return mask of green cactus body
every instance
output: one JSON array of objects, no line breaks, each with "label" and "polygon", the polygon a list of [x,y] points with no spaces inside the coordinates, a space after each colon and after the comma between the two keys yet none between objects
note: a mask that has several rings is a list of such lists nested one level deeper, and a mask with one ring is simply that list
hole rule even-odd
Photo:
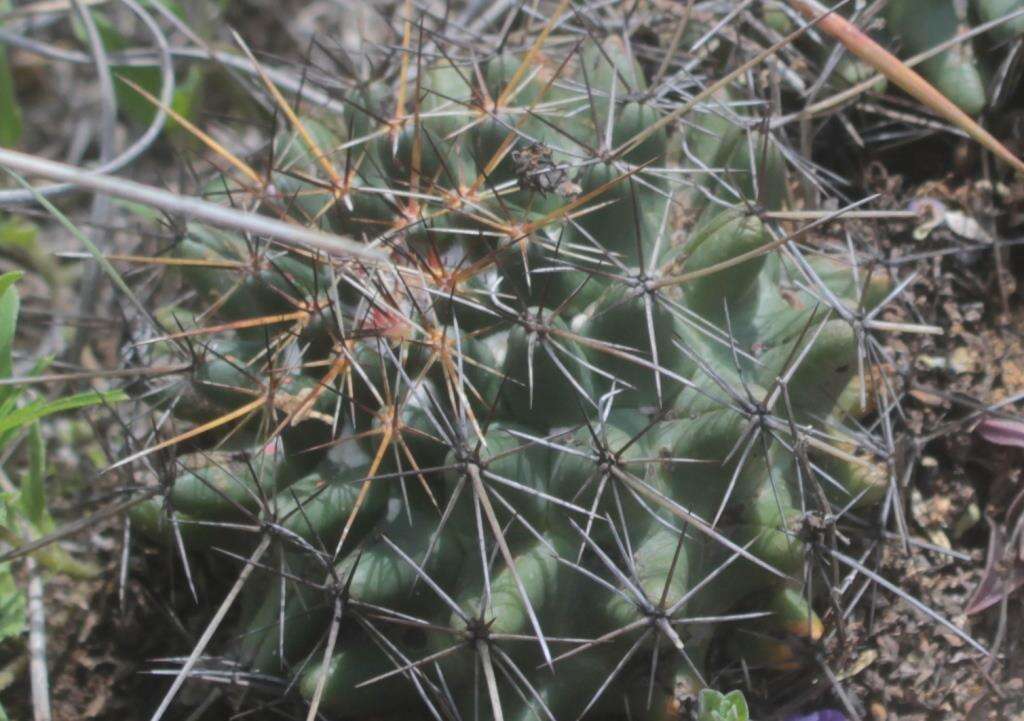
[{"label": "green cactus body", "polygon": [[401,665],[402,654],[422,655],[430,638],[423,634],[408,633],[406,641],[399,649],[382,649],[366,637],[349,640],[345,649],[333,657],[325,668],[318,662],[303,673],[299,688],[301,694],[308,699],[313,697],[324,675],[322,705],[325,710],[351,717],[385,714],[415,707],[417,696],[416,690],[407,678],[400,674],[391,676],[375,685],[357,687],[362,683],[392,671],[397,660]]},{"label": "green cactus body", "polygon": [[[957,34],[959,21],[953,0],[941,0],[930,2],[926,6],[910,1],[902,0],[890,3],[886,7],[887,29],[902,46],[905,55],[914,55],[926,51],[952,38]],[[980,113],[986,105],[986,83],[970,43],[961,43],[922,62],[918,70],[939,90],[963,110],[971,115]]]},{"label": "green cactus body", "polygon": [[[136,509],[136,527],[174,547],[165,508],[178,514],[183,537],[191,553],[219,546],[233,533],[240,553],[252,553],[262,536],[271,544],[246,584],[227,652],[252,671],[274,675],[337,718],[407,717],[428,702],[445,718],[455,705],[465,717],[499,703],[507,719],[572,718],[623,711],[648,719],[674,719],[717,669],[714,648],[735,643],[727,658],[778,667],[798,663],[786,643],[820,640],[821,622],[796,584],[810,555],[802,525],[807,513],[875,503],[887,484],[881,464],[842,435],[843,423],[857,416],[859,338],[852,323],[886,299],[890,280],[831,256],[806,252],[762,211],[786,205],[786,163],[777,140],[761,128],[742,88],[718,92],[678,123],[661,125],[666,100],[646,85],[653,72],[619,39],[586,42],[572,62],[512,48],[485,59],[451,52],[398,72],[405,86],[370,82],[344,92],[345,113],[302,119],[318,150],[294,127],[278,134],[265,212],[370,242],[392,255],[382,266],[319,255],[193,226],[168,252],[181,260],[179,278],[206,311],[188,341],[197,348],[190,374],[155,386],[145,399],[198,431],[209,459],[185,462],[163,498]],[[798,448],[832,506],[822,510]],[[652,653],[661,654],[649,705],[646,692]],[[754,621],[732,622],[730,613],[766,611]]]},{"label": "green cactus body", "polygon": [[[636,579],[646,598],[654,604],[669,608],[682,599],[689,587],[688,548],[679,549],[679,534],[660,526],[655,526],[637,548],[633,559],[636,566]],[[636,601],[617,594],[611,598],[607,611],[611,628],[624,626],[643,617],[643,610],[637,606]]]},{"label": "green cactus body", "polygon": [[[564,595],[570,575],[558,562],[557,549],[553,549],[542,543],[536,542],[512,557],[515,565],[505,567],[491,576],[487,594],[479,569],[473,566],[466,566],[470,578],[464,579],[466,590],[459,603],[464,614],[472,619],[481,618],[490,623],[490,632],[500,634],[518,634],[529,633],[530,619],[520,591],[520,585],[535,613],[542,613],[555,601]],[[462,618],[453,612],[452,625],[458,628]]]},{"label": "green cactus body", "polygon": [[[536,316],[540,330],[533,330],[533,317],[526,318],[526,327],[516,327],[509,334],[504,371],[508,384],[503,396],[512,418],[539,419],[543,427],[573,424],[579,417],[578,398],[590,398],[593,394],[592,372],[581,362],[585,355],[576,342],[563,340],[562,347],[556,346],[557,340],[547,334],[543,313]],[[548,323],[563,331],[567,330],[564,323],[557,319]],[[533,388],[545,388],[545,393],[534,395]]]},{"label": "green cactus body", "polygon": [[260,470],[238,463],[215,463],[196,469],[185,468],[177,477],[170,492],[170,500],[175,508],[185,513],[207,518],[230,520],[254,513],[259,507],[261,498],[271,494],[275,491],[275,478],[260,478]]},{"label": "green cactus body", "polygon": [[[852,86],[876,75],[878,71],[847,52],[840,56],[832,77],[844,86]],[[764,3],[761,12],[764,23],[776,33],[785,36],[797,29],[793,19],[799,17],[798,12],[782,2],[770,1]],[[804,38],[799,38],[796,43],[813,59],[820,64],[824,65],[832,55],[835,47],[827,43],[808,41]],[[872,86],[872,90],[879,93],[884,92],[887,86],[886,78],[882,78]],[[850,8],[842,7],[837,10],[848,17]]]},{"label": "green cactus body", "polygon": [[275,510],[284,528],[310,542],[332,550],[349,519],[365,483],[366,491],[359,513],[354,518],[353,541],[372,527],[383,511],[387,495],[386,491],[379,483],[360,480],[367,476],[368,469],[364,467],[339,471],[325,463],[318,471],[298,481],[278,495],[275,501]]},{"label": "green cactus body", "polygon": [[772,181],[785,173],[785,163],[777,146],[771,138],[758,131],[746,130],[744,125],[756,122],[747,117],[743,104],[731,92],[723,91],[714,96],[713,100],[696,118],[686,135],[686,149],[700,171],[692,199],[694,210],[715,214],[726,207],[745,204],[756,205],[772,210],[782,206],[786,185]]},{"label": "green cactus body", "polygon": [[[981,22],[988,22],[1002,18],[1021,9],[1024,5],[1020,0],[975,0],[972,4]],[[997,42],[1007,42],[1020,36],[1024,31],[1024,16],[1019,16],[1002,23],[992,30],[990,34]]]}]

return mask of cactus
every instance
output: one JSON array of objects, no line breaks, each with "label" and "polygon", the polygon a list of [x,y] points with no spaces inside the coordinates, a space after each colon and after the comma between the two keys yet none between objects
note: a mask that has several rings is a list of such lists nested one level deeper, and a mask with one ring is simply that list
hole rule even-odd
[{"label": "cactus", "polygon": [[[953,0],[929,3],[927,10],[918,4],[907,2],[893,3],[887,6],[886,16],[887,28],[901,43],[905,53],[912,55],[928,50],[954,37],[958,31],[958,19]],[[976,114],[982,111],[986,105],[985,84],[981,69],[974,55],[972,46],[968,43],[961,43],[923,62],[919,70],[938,89],[966,112]]]},{"label": "cactus", "polygon": [[[983,36],[972,42],[961,41],[922,62],[918,67],[919,72],[940,91],[967,113],[977,115],[989,106],[989,89],[997,63],[992,61],[992,44],[1003,45],[1019,37],[1024,30],[1024,16],[1018,16],[998,23]],[[937,0],[926,5],[908,0],[895,0],[886,5],[885,17],[888,32],[899,45],[905,56],[918,55],[953,40],[968,27],[1000,20],[1024,8],[1020,0],[974,0],[970,5],[970,13],[958,13],[958,4],[952,0]]]},{"label": "cactus", "polygon": [[[854,85],[874,76],[876,71],[869,65],[854,57],[841,46],[832,46],[819,40],[804,37],[797,39],[796,46],[805,53],[820,73],[825,73],[834,85],[845,87]],[[761,4],[760,12],[765,27],[781,35],[788,35],[796,30],[802,21],[800,13],[782,0],[768,0]],[[872,84],[871,90],[882,94],[889,85],[884,77]],[[852,6],[847,5],[836,10],[846,16],[851,14]],[[857,20],[864,18],[858,11]]]},{"label": "cactus", "polygon": [[[971,4],[979,22],[987,22],[999,20],[1021,10],[1024,6],[1019,0],[974,0]],[[1024,14],[1002,22],[990,32],[991,38],[1000,44],[1017,38],[1024,34]]]},{"label": "cactus", "polygon": [[[264,693],[287,691],[338,717],[472,714],[481,703],[500,719],[569,719],[628,710],[635,719],[679,716],[716,675],[724,647],[729,662],[781,669],[801,667],[792,642],[815,644],[823,636],[822,604],[802,580],[808,559],[807,516],[877,502],[886,470],[845,431],[863,403],[860,355],[867,312],[886,299],[889,282],[844,259],[801,249],[769,213],[787,205],[787,165],[777,138],[761,129],[744,85],[707,96],[681,122],[671,114],[684,100],[648,87],[650,72],[621,37],[475,57],[453,46],[403,62],[394,79],[351,84],[341,114],[308,111],[273,139],[274,164],[261,195],[264,212],[362,240],[390,253],[388,264],[356,263],[189,224],[166,253],[205,314],[156,353],[170,353],[186,339],[193,349],[192,371],[145,393],[148,403],[185,423],[190,453],[161,497],[136,509],[135,527],[192,555],[227,550],[251,561],[235,588],[241,608],[219,649],[256,677],[281,679]],[[243,182],[216,180],[234,196],[256,191]]]},{"label": "cactus", "polygon": [[[967,114],[976,115],[1001,103],[999,88],[1007,83],[1006,48],[1024,33],[1024,15],[1013,16],[1024,9],[1022,0],[973,0],[969,3],[952,0],[935,0],[925,3],[909,0],[894,0],[886,3],[880,17],[884,19],[884,29],[874,32],[882,43],[889,46],[903,58],[927,55],[914,67],[924,78]],[[852,56],[848,50],[814,38],[810,33],[796,41],[795,46],[806,54],[808,60],[840,85],[851,86],[876,76],[876,69]],[[794,32],[802,22],[800,14],[783,0],[769,0],[761,6],[762,34],[770,34],[769,40]],[[847,16],[862,28],[876,30],[875,9],[867,6],[857,9],[852,5],[833,9]],[[888,82],[880,76],[870,90],[884,94]],[[992,24],[987,30],[978,26]]]}]

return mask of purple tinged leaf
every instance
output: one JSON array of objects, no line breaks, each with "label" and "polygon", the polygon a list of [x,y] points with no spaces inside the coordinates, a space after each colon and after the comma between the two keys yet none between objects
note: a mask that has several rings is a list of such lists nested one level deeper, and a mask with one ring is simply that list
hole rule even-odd
[{"label": "purple tinged leaf", "polygon": [[977,614],[1001,602],[1006,597],[1024,586],[1024,560],[1017,558],[1007,561],[1006,556],[1006,530],[989,519],[990,535],[984,572],[981,579],[969,598],[965,612],[968,616]]},{"label": "purple tinged leaf", "polygon": [[987,418],[980,422],[976,428],[976,432],[985,440],[994,444],[1024,448],[1024,422],[997,418]]},{"label": "purple tinged leaf", "polygon": [[825,709],[812,712],[794,715],[787,717],[786,721],[848,721],[846,716],[842,712],[832,709]]}]

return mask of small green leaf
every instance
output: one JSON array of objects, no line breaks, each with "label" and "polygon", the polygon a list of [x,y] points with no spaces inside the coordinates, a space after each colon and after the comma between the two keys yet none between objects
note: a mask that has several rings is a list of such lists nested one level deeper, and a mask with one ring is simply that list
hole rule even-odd
[{"label": "small green leaf", "polygon": [[[133,121],[143,125],[151,122],[157,107],[125,83],[120,82],[115,78],[115,90],[119,107],[125,116]],[[148,67],[114,66],[112,69],[118,77],[123,77],[144,89],[152,95],[159,96],[161,76],[158,68]]]},{"label": "small green leaf", "polygon": [[7,216],[0,218],[0,247],[11,249],[30,250],[36,246],[38,235],[38,226],[31,222],[16,216]]},{"label": "small green leaf", "polygon": [[[205,73],[197,66],[192,66],[183,80],[177,83],[172,99],[171,107],[181,116],[190,120],[194,115],[194,109],[205,78]],[[171,130],[179,127],[176,121],[172,118],[168,118],[167,123]]]},{"label": "small green leaf", "polygon": [[735,690],[725,695],[712,689],[704,689],[700,691],[698,721],[749,721],[749,709],[741,691]]},{"label": "small green leaf", "polygon": [[12,286],[21,276],[21,272],[9,272],[0,276],[0,377],[11,377],[13,365],[12,356],[12,347],[15,333],[20,302],[17,290]]},{"label": "small green leaf", "polygon": [[[147,104],[144,99],[116,80],[116,76],[124,76],[151,92],[156,92],[155,87],[160,83],[160,69],[153,67],[116,66],[111,64],[110,69],[114,77],[114,87],[119,113],[135,121],[147,123],[154,113],[152,106]],[[116,53],[124,50],[129,46],[127,41],[101,9],[91,9],[90,14],[103,45],[107,53]],[[74,33],[82,43],[87,42],[88,34],[82,22],[76,16],[72,24]]]},{"label": "small green leaf", "polygon": [[[0,418],[4,417],[12,411],[16,406],[18,399],[29,389],[28,385],[11,385],[9,386],[0,386]],[[47,370],[53,361],[52,356],[44,356],[36,361],[32,368],[25,374],[29,377],[35,376],[41,374]]]},{"label": "small green leaf", "polygon": [[[119,113],[132,121],[145,125],[151,122],[157,110],[156,106],[118,78],[125,78],[155,96],[159,98],[163,76],[159,68],[128,65],[111,65],[110,69],[114,79],[114,87]],[[192,67],[184,78],[177,83],[169,105],[185,118],[190,116],[199,89],[205,77],[205,72],[197,67]],[[93,8],[91,15],[107,53],[123,52],[130,47],[130,43],[103,11]],[[81,22],[76,17],[73,22],[73,30],[80,41],[86,42],[87,34]],[[184,15],[179,5],[165,2],[164,6],[184,19]],[[173,118],[167,118],[166,123],[169,130],[178,127]]]},{"label": "small green leaf", "polygon": [[12,506],[16,505],[17,501],[17,493],[13,492],[0,492],[0,529],[6,529],[10,530],[11,524],[13,523],[12,514]]},{"label": "small green leaf", "polygon": [[11,257],[17,266],[39,273],[50,287],[60,283],[61,268],[55,256],[39,242],[39,226],[25,218],[14,215],[0,214],[0,252]]},{"label": "small green leaf", "polygon": [[49,415],[66,411],[73,410],[101,403],[116,403],[124,400],[128,397],[122,390],[104,392],[90,391],[50,401],[40,400],[34,401],[0,419],[0,434],[23,427]]},{"label": "small green leaf", "polygon": [[20,635],[26,629],[26,600],[24,595],[16,585],[8,563],[0,564],[0,641]]},{"label": "small green leaf", "polygon": [[135,216],[142,220],[149,221],[158,221],[162,216],[161,212],[150,206],[132,201],[114,198],[111,198],[111,204],[116,207],[123,209],[126,213]]},{"label": "small green leaf", "polygon": [[31,424],[27,440],[28,445],[29,467],[21,484],[20,504],[22,512],[28,521],[41,531],[46,519],[46,508],[44,482],[45,474],[45,443],[38,422]]},{"label": "small green leaf", "polygon": [[187,21],[189,17],[181,3],[174,0],[144,0],[140,3],[144,6],[150,6],[157,2],[172,13],[177,16],[180,20]]},{"label": "small green leaf", "polygon": [[23,131],[21,110],[16,97],[13,76],[10,68],[5,46],[0,46],[0,146],[7,147],[14,147],[18,142]]},{"label": "small green leaf", "polygon": [[0,294],[6,292],[12,285],[23,277],[24,273],[20,271],[11,271],[0,275]]}]

